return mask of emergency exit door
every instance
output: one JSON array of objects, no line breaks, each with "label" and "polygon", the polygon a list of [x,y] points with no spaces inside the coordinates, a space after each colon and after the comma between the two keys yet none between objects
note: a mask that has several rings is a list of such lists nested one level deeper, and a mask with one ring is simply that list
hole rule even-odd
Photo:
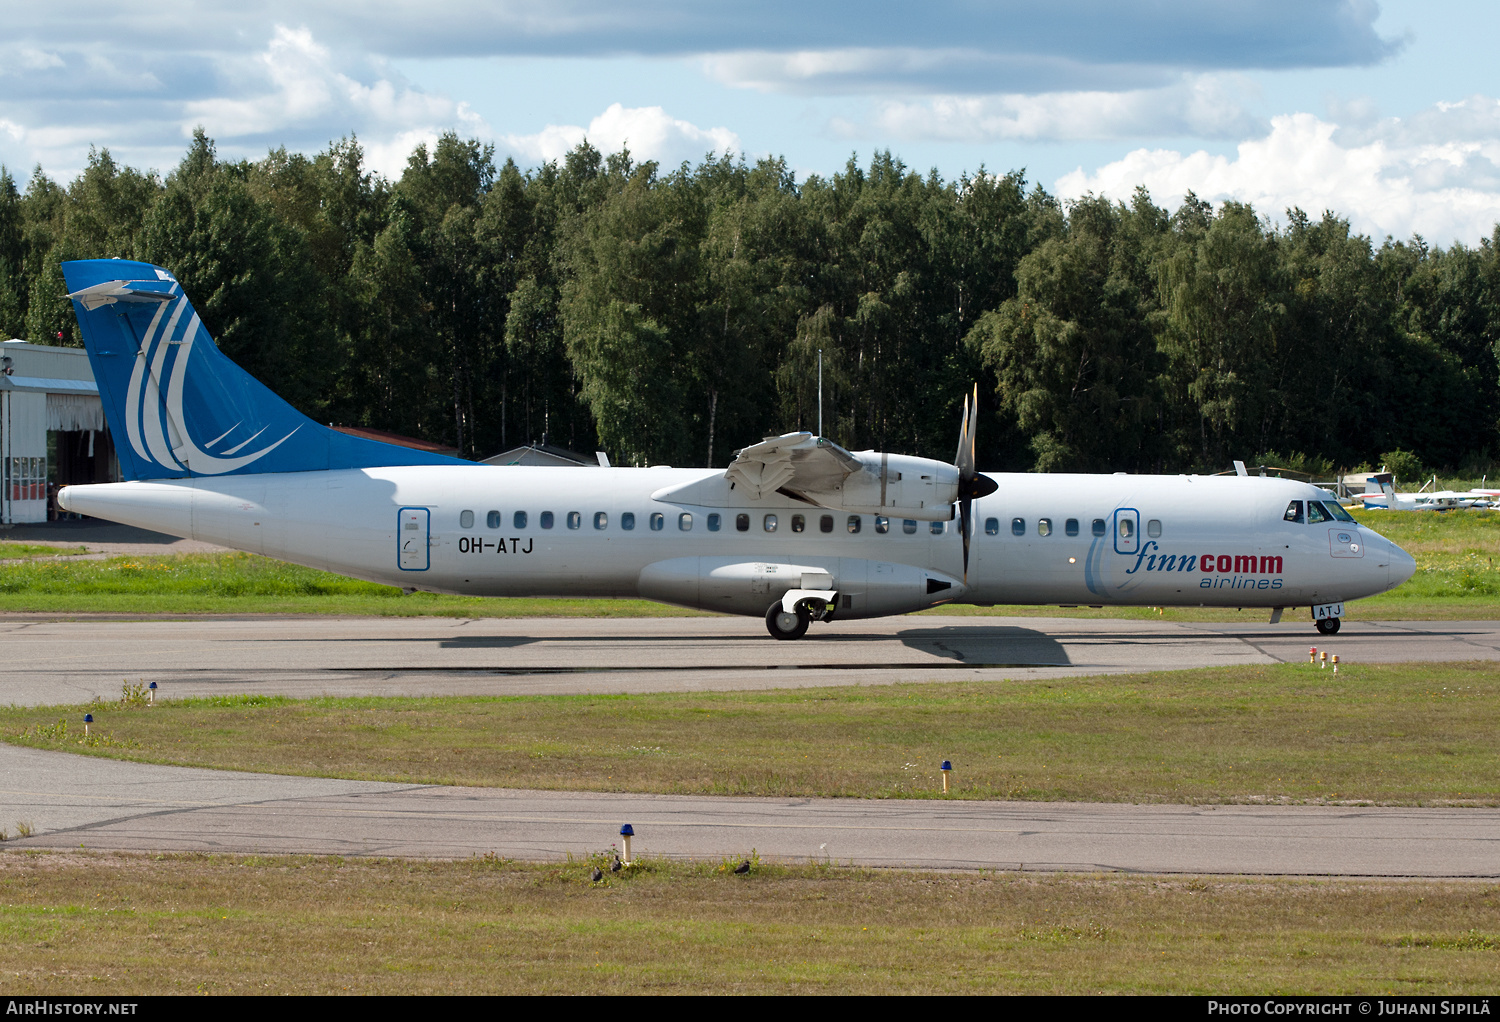
[{"label": "emergency exit door", "polygon": [[404,571],[424,571],[429,569],[430,513],[428,509],[407,507],[398,510],[398,567]]}]

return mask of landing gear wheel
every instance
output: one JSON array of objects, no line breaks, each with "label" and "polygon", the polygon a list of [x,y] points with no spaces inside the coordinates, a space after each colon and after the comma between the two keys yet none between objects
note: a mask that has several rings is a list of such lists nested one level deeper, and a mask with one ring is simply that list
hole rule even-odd
[{"label": "landing gear wheel", "polygon": [[1340,619],[1336,617],[1331,618],[1327,618],[1316,621],[1316,626],[1319,633],[1325,635],[1332,635],[1338,633],[1340,626]]},{"label": "landing gear wheel", "polygon": [[806,610],[799,607],[796,613],[786,613],[778,601],[769,608],[765,618],[768,631],[773,638],[780,640],[792,640],[800,638],[807,632],[811,618]]}]

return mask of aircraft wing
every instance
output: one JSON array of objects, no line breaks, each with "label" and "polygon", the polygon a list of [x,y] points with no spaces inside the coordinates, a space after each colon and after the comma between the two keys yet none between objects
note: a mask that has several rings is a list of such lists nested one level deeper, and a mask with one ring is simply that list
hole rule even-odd
[{"label": "aircraft wing", "polygon": [[769,438],[741,450],[726,471],[725,477],[753,500],[784,489],[800,492],[828,492],[836,490],[848,476],[864,467],[861,462],[835,443],[807,432],[797,432]]}]

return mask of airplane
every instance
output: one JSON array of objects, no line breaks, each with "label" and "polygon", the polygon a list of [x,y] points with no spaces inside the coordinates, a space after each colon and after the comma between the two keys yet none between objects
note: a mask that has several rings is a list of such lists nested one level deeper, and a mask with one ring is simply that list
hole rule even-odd
[{"label": "airplane", "polygon": [[1308,606],[1320,633],[1336,633],[1347,601],[1391,590],[1414,574],[1413,557],[1348,515],[1330,493],[1303,482],[1259,477],[980,473],[975,466],[976,402],[966,401],[954,463],[891,453],[849,450],[806,431],[771,437],[740,450],[728,468],[606,467],[584,471],[490,466],[350,436],[322,426],[296,410],[220,352],[173,275],[160,265],[109,259],[65,262],[62,266],[126,481],[64,487],[57,502],[68,511],[200,540],[414,591],[486,596],[629,597],[763,618],[774,639],[799,639],[812,624],[897,615],[952,603],[1269,608],[1273,624],[1285,608]]},{"label": "airplane", "polygon": [[1500,491],[1477,489],[1466,491],[1443,490],[1439,491],[1395,492],[1394,487],[1394,476],[1387,471],[1369,476],[1366,483],[1373,483],[1380,487],[1378,491],[1354,495],[1352,499],[1360,502],[1363,508],[1370,510],[1450,510],[1456,508],[1487,508],[1493,506]]}]

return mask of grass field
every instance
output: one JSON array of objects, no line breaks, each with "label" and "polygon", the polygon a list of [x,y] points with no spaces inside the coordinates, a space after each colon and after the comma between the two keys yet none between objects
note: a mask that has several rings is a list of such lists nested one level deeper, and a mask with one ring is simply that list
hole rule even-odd
[{"label": "grass field", "polygon": [[6,541],[0,541],[0,560],[23,559],[42,557],[53,557],[78,555],[88,553],[87,547],[80,545],[66,547],[53,545]]},{"label": "grass field", "polygon": [[154,613],[181,614],[312,613],[316,614],[481,617],[562,616],[602,617],[680,616],[700,613],[641,600],[493,599],[414,593],[245,553],[225,553],[143,557],[122,557],[83,561],[37,560],[0,566],[0,611],[137,614]]},{"label": "grass field", "polygon": [[[72,561],[41,558],[83,549],[53,547],[0,543],[0,559],[33,557],[29,562],[0,565],[0,612],[148,614],[268,613],[480,617],[572,616],[581,617],[687,616],[701,613],[642,600],[536,599],[493,599],[413,593],[243,553],[112,558],[100,561]],[[1500,512],[1377,512],[1360,512],[1359,519],[1403,546],[1416,557],[1419,568],[1414,578],[1394,592],[1349,604],[1348,620],[1500,619],[1500,571],[1493,562],[1500,556]],[[937,608],[939,614],[1228,621],[1262,620],[1267,611],[1211,608],[1078,608],[956,605]]]},{"label": "grass field", "polygon": [[457,993],[1167,993],[1448,994],[1493,992],[1500,958],[1500,888],[1493,883],[1381,882],[923,873],[763,865],[738,877],[718,865],[648,862],[634,874],[591,885],[588,862],[531,866],[485,858],[453,863],[209,856],[108,856],[0,852],[0,984],[10,996],[41,994],[301,993],[422,994]]},{"label": "grass field", "polygon": [[1353,666],[1334,674],[1306,665],[1223,668],[1089,678],[740,692],[598,696],[285,699],[251,696],[172,700],[154,707],[96,704],[90,744],[81,744],[82,708],[0,708],[0,738],[13,743],[149,762],[387,781],[582,790],[786,796],[940,797],[939,762],[951,759],[954,798],[1152,802],[1367,802],[1416,805],[1500,805],[1500,667],[1492,663]]}]

